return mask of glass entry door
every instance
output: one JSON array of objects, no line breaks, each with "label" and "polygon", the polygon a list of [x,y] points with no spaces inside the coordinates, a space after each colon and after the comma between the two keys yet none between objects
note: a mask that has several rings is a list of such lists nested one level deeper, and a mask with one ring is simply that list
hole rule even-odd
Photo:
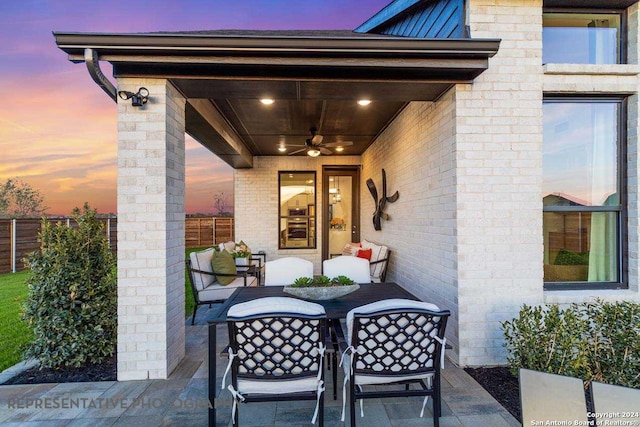
[{"label": "glass entry door", "polygon": [[323,193],[324,205],[323,226],[323,260],[341,254],[345,244],[352,242],[360,242],[360,226],[359,221],[360,217],[359,202],[359,167],[332,167],[326,166],[323,170]]}]

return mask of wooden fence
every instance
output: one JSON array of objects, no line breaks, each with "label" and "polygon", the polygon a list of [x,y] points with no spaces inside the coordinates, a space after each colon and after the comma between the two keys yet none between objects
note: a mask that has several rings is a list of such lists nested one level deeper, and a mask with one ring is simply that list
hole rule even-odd
[{"label": "wooden fence", "polygon": [[[41,219],[0,219],[0,273],[21,271],[26,268],[23,261],[26,256],[39,248],[38,234],[41,230]],[[187,248],[205,247],[234,239],[234,219],[227,217],[208,217],[204,218],[185,218],[185,244]],[[112,251],[117,252],[117,217],[101,219],[105,224],[105,231],[111,247]],[[72,222],[67,218],[51,219],[52,223],[59,221],[71,226]]]}]

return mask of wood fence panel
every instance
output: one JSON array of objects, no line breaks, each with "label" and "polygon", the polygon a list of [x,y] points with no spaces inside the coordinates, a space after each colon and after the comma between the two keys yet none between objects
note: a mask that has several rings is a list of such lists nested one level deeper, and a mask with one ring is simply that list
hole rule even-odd
[{"label": "wood fence panel", "polygon": [[21,271],[26,269],[23,259],[30,253],[39,249],[40,245],[38,239],[38,234],[41,230],[41,219],[21,219],[17,221],[15,233],[16,233],[16,271]]},{"label": "wood fence panel", "polygon": [[0,274],[5,273],[11,272],[11,236],[12,220],[0,220]]},{"label": "wood fence panel", "polygon": [[[214,230],[215,232],[215,244],[228,241],[234,239],[234,218],[222,217],[209,217],[207,218],[185,218],[185,242],[186,248],[209,247],[214,244]],[[18,219],[16,222],[17,226],[16,235],[16,270],[20,271],[26,269],[23,260],[29,253],[39,249],[38,234],[41,230],[41,219]],[[12,260],[11,234],[12,226],[12,220],[1,219],[0,224],[0,274],[11,272]],[[117,218],[99,219],[105,223],[105,232],[110,240],[110,246],[113,252],[117,253]],[[52,223],[68,224],[72,227],[78,227],[74,220],[69,221],[65,218],[50,219]],[[107,230],[107,223],[110,228]]]},{"label": "wood fence panel", "polygon": [[215,245],[227,241],[234,240],[234,227],[233,218],[228,218],[216,218],[215,223]]}]

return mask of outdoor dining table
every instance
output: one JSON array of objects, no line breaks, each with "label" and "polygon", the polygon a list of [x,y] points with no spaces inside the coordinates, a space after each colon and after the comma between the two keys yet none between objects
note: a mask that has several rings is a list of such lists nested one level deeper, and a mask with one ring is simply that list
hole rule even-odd
[{"label": "outdoor dining table", "polygon": [[[209,325],[209,369],[208,396],[210,405],[209,410],[209,426],[214,427],[216,423],[215,397],[217,389],[216,378],[216,341],[217,337],[216,328],[217,324],[226,322],[228,309],[236,304],[264,297],[290,297],[292,296],[283,292],[283,286],[270,286],[268,287],[238,287],[231,296],[208,317],[207,321]],[[418,298],[394,282],[383,283],[361,284],[358,290],[345,296],[332,300],[314,301],[324,307],[329,321],[338,321],[346,318],[347,313],[352,309],[366,304],[382,300],[396,298],[418,300]]]}]

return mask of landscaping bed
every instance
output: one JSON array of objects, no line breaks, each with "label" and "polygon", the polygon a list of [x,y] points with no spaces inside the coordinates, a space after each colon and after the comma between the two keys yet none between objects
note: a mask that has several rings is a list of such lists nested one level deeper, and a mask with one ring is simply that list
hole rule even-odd
[{"label": "landscaping bed", "polygon": [[114,357],[102,363],[98,364],[88,364],[75,368],[52,369],[35,367],[22,372],[1,385],[31,384],[50,383],[84,382],[105,381],[117,381],[117,373],[116,358]]},{"label": "landscaping bed", "polygon": [[518,378],[510,373],[509,367],[493,367],[489,368],[465,368],[465,371],[471,376],[501,404],[506,409],[519,421],[521,421],[521,407]]}]

